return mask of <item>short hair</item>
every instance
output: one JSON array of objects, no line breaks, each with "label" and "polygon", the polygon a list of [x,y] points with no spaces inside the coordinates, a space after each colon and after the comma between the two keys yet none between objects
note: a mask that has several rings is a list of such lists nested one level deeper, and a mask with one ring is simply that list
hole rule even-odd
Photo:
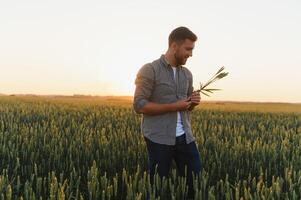
[{"label": "short hair", "polygon": [[182,27],[182,26],[175,29],[171,32],[169,36],[168,41],[169,46],[171,46],[172,42],[180,43],[185,41],[185,39],[188,39],[194,42],[197,40],[197,36],[190,30],[186,27]]}]

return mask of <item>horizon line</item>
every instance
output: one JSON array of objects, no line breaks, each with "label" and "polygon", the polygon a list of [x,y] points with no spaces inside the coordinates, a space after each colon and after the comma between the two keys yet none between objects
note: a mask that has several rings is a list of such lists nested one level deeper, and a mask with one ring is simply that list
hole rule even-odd
[{"label": "horizon line", "polygon": [[[3,96],[27,96],[46,97],[94,97],[113,98],[111,97],[119,98],[123,97],[129,98],[133,98],[133,95],[101,95],[83,94],[75,94],[71,95],[57,94],[36,94],[28,93],[22,94],[14,93],[10,94],[0,93],[0,97]],[[265,104],[263,103],[276,104],[301,104],[301,102],[290,102],[272,101],[248,101],[230,100],[201,100],[204,102],[225,102],[232,103],[230,102],[237,103],[260,103]]]}]

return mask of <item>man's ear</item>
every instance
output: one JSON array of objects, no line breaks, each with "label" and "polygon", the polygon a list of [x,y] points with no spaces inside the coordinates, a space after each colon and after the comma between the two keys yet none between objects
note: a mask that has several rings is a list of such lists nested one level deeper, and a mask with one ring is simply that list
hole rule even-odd
[{"label": "man's ear", "polygon": [[178,44],[176,42],[172,42],[171,47],[171,48],[174,54],[176,52],[178,48]]}]

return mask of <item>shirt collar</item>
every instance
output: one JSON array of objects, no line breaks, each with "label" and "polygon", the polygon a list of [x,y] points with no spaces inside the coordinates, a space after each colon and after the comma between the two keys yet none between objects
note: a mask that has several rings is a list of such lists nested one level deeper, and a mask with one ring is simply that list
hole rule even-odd
[{"label": "shirt collar", "polygon": [[[163,63],[165,67],[171,67],[169,68],[173,67],[166,61],[164,54],[162,54],[160,58],[161,62]],[[179,69],[182,69],[182,65],[181,66],[180,64]]]}]

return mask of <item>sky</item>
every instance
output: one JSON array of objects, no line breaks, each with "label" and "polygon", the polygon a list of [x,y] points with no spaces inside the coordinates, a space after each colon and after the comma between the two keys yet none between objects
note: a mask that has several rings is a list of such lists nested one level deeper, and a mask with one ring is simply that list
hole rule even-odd
[{"label": "sky", "polygon": [[192,57],[188,59],[185,66],[193,73],[194,87],[198,88],[200,82],[206,82],[222,65],[230,75],[216,83],[213,87],[223,89],[208,97],[202,96],[203,100],[278,102],[301,102],[301,25],[301,2],[296,0],[257,0],[249,1],[239,0],[217,1],[187,0],[183,1],[169,0],[161,1],[157,0],[147,1],[142,0],[106,1],[69,1],[65,0],[39,1],[29,0],[25,1],[0,1],[0,93],[9,94],[71,95],[75,94],[92,95],[133,95],[135,87],[134,80],[138,71],[141,66],[158,58],[167,51],[168,43],[168,35],[175,28],[179,26],[185,26],[192,30],[198,37]]}]

